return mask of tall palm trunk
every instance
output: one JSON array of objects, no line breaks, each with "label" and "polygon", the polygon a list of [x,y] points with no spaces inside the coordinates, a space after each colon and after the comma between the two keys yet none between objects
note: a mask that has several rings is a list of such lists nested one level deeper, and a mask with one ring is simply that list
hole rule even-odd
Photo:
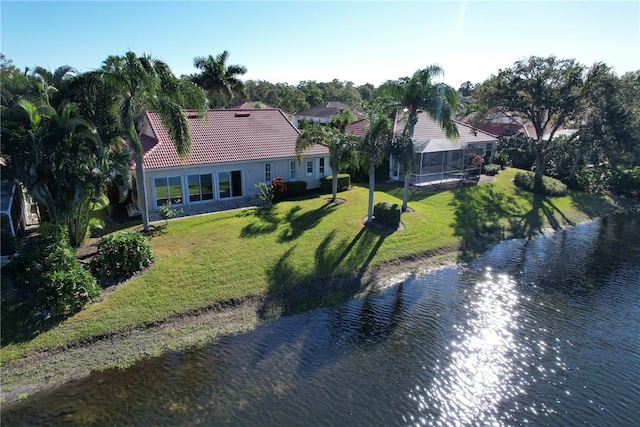
[{"label": "tall palm trunk", "polygon": [[143,230],[148,233],[149,229],[149,216],[146,192],[145,176],[144,172],[142,154],[135,151],[134,156],[136,167],[136,182],[138,198],[139,207],[141,212],[143,224]]},{"label": "tall palm trunk", "polygon": [[[408,202],[410,179],[412,171],[413,160],[411,156],[407,156],[403,165],[404,175],[403,197],[402,212],[406,212],[408,208]],[[417,111],[415,112],[411,112],[409,116],[409,126],[408,130],[410,139],[413,141],[414,132],[415,126],[418,120]]]},{"label": "tall palm trunk", "polygon": [[331,164],[332,172],[332,201],[335,201],[337,197],[338,174],[338,163],[336,160],[335,164]]},{"label": "tall palm trunk", "polygon": [[375,163],[376,163],[374,158],[370,159],[369,182],[369,193],[368,208],[368,212],[367,223],[371,223],[373,219],[373,203],[374,197],[375,175]]}]

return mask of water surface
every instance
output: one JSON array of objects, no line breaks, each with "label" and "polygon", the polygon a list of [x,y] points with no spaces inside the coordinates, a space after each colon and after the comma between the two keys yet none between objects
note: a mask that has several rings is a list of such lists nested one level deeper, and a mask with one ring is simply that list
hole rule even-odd
[{"label": "water surface", "polygon": [[217,343],[182,353],[169,353],[125,370],[110,370],[43,392],[3,410],[2,425],[272,425],[276,426],[343,425],[556,425],[640,426],[640,215],[612,216],[526,241],[514,240],[503,242],[469,265],[441,269],[337,308],[317,310],[280,319],[243,335],[221,338]]}]

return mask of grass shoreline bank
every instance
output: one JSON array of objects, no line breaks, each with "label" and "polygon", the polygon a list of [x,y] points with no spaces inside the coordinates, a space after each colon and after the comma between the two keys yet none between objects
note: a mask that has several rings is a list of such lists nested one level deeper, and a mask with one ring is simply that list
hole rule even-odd
[{"label": "grass shoreline bank", "polygon": [[[516,170],[500,173],[496,182],[438,193],[416,193],[410,202],[416,212],[403,215],[404,230],[393,233],[371,231],[361,225],[362,215],[366,213],[367,190],[364,186],[343,194],[347,202],[337,206],[328,206],[321,197],[278,204],[269,216],[257,216],[254,210],[207,215],[200,218],[181,218],[151,238],[157,258],[156,264],[144,274],[123,284],[101,302],[31,339],[13,342],[2,347],[2,398],[7,406],[18,398],[86,375],[92,370],[129,366],[139,360],[215,341],[219,336],[244,332],[278,317],[321,307],[333,306],[402,281],[412,274],[425,273],[434,268],[470,260],[498,241],[515,237],[532,237],[548,229],[558,229],[628,208],[609,198],[575,193],[565,198],[545,198],[518,191],[510,181]],[[402,188],[380,185],[376,193],[376,201],[400,202]]]},{"label": "grass shoreline bank", "polygon": [[[5,408],[23,397],[88,376],[92,371],[118,368],[125,369],[139,361],[172,351],[181,352],[193,347],[215,343],[221,336],[244,333],[280,317],[285,308],[274,306],[266,307],[268,301],[263,298],[250,298],[240,301],[227,302],[192,313],[182,313],[155,323],[117,332],[82,343],[75,343],[66,347],[31,353],[22,358],[8,362],[2,366],[2,390],[0,397]],[[413,275],[425,274],[435,269],[455,265],[457,261],[458,252],[453,251],[389,264],[372,268],[362,279],[336,277],[331,285],[332,288],[348,284],[359,287],[362,291],[353,298],[359,298],[371,292],[377,292],[400,283]],[[297,312],[307,311],[302,307],[296,307]]]}]

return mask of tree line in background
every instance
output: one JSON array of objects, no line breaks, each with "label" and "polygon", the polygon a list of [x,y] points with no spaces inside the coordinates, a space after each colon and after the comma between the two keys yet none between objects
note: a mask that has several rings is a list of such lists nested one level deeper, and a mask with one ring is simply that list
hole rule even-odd
[{"label": "tree line in background", "polygon": [[[531,126],[534,132],[502,136],[496,158],[501,163],[535,170],[537,185],[545,172],[564,180],[573,187],[592,191],[607,189],[612,181],[621,180],[616,171],[638,165],[640,130],[640,70],[617,77],[611,68],[601,63],[587,67],[572,60],[533,57],[519,61],[479,84],[464,82],[457,91],[443,83],[433,83],[431,79],[442,77],[444,71],[437,66],[426,67],[412,76],[386,82],[377,88],[370,84],[358,86],[335,79],[330,82],[301,81],[298,85],[239,79],[246,71],[245,66],[228,64],[229,53],[225,51],[216,56],[196,57],[193,64],[199,72],[177,78],[165,62],[129,51],[124,56],[109,56],[97,70],[80,74],[67,65],[52,71],[40,67],[19,71],[5,56],[0,57],[2,84],[2,153],[8,174],[18,179],[42,208],[46,219],[67,226],[73,245],[82,244],[94,211],[105,205],[105,194],[112,194],[111,201],[126,194],[122,190],[129,185],[127,172],[133,158],[136,165],[136,180],[143,183],[140,135],[144,111],[150,109],[158,111],[180,154],[186,157],[190,148],[190,137],[183,108],[192,108],[203,114],[207,107],[228,107],[247,100],[261,102],[292,113],[330,101],[340,101],[370,110],[385,105],[387,117],[393,118],[399,108],[405,108],[409,116],[407,131],[410,139],[420,110],[437,120],[450,137],[457,137],[453,119],[475,114],[472,124],[487,121],[498,111]],[[369,173],[352,167],[356,175],[364,179]],[[144,191],[138,191],[142,206],[146,207]],[[144,229],[148,229],[148,215],[143,211]],[[568,128],[576,131],[554,137]],[[405,168],[410,173],[413,165],[409,161]]]},{"label": "tree line in background", "polygon": [[[377,88],[370,84],[360,86],[336,80],[325,83],[304,80],[297,85],[239,80],[247,68],[228,64],[227,50],[218,55],[194,58],[195,74],[177,77],[164,61],[131,52],[109,57],[94,71],[79,73],[67,65],[52,71],[39,67],[19,71],[6,57],[0,55],[1,101],[1,152],[4,178],[16,178],[39,206],[42,221],[50,223],[56,233],[50,233],[52,244],[66,254],[65,243],[77,247],[85,241],[90,226],[98,224],[106,206],[116,204],[128,196],[133,162],[137,184],[144,186],[141,135],[145,110],[156,110],[183,159],[190,152],[191,140],[184,109],[193,109],[203,116],[207,108],[232,106],[248,100],[267,104],[291,113],[331,101],[340,101],[366,110],[364,134],[357,138],[347,132],[347,126],[356,119],[348,110],[340,110],[327,126],[309,125],[301,130],[295,151],[299,156],[312,145],[319,144],[328,147],[333,172],[332,199],[336,200],[338,172],[346,171],[361,180],[369,180],[368,223],[373,220],[373,199],[376,177],[387,177],[385,162],[392,153],[406,172],[402,211],[407,210],[409,176],[414,169],[413,130],[422,111],[435,120],[452,140],[458,137],[455,119],[470,116],[473,124],[494,120],[498,113],[530,125],[532,132],[501,135],[495,162],[535,171],[533,191],[543,192],[542,178],[546,173],[563,181],[572,188],[590,191],[613,191],[637,197],[640,184],[640,70],[619,77],[602,62],[589,67],[572,60],[532,57],[514,64],[479,84],[465,83],[458,89],[434,81],[444,73],[436,64],[417,71],[411,76],[385,82]],[[87,289],[95,290],[89,279],[74,267],[72,277],[61,274],[70,261],[51,263],[53,269],[44,288],[55,291],[43,298],[65,298],[63,312],[87,301]],[[144,187],[138,188],[144,231],[149,229]],[[393,129],[397,114],[406,115],[405,128]]]}]

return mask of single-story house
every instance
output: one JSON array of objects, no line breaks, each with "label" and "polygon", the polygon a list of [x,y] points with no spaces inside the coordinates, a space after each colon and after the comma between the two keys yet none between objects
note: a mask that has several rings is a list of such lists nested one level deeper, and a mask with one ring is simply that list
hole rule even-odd
[{"label": "single-story house", "polygon": [[528,134],[528,129],[517,119],[510,114],[494,108],[483,121],[477,122],[476,117],[476,113],[472,113],[461,119],[461,123],[472,126],[494,136],[499,137],[508,134],[514,134],[522,132]]},{"label": "single-story house", "polygon": [[[462,181],[472,175],[479,175],[481,166],[477,160],[484,159],[488,162],[492,162],[498,139],[493,135],[458,121],[455,121],[459,134],[459,138],[454,140],[447,137],[444,131],[437,122],[421,111],[415,126],[413,139],[415,156],[414,168],[411,174],[410,183],[419,187],[448,182]],[[404,181],[404,175],[401,164],[390,155],[390,180]],[[394,129],[403,129],[406,122],[406,117],[400,117]]]},{"label": "single-story house", "polygon": [[[306,151],[302,160],[296,159],[295,150],[298,131],[280,109],[272,108],[244,109],[212,109],[207,112],[205,119],[200,119],[195,111],[187,111],[188,125],[192,141],[190,154],[184,161],[180,159],[170,137],[156,112],[149,111],[145,113],[141,142],[144,150],[143,165],[148,212],[157,211],[168,202],[183,209],[185,214],[210,211],[210,205],[224,201],[256,198],[261,192],[255,185],[261,182],[269,184],[274,177],[281,177],[285,181],[306,181],[308,189],[320,188],[320,178],[331,174],[328,149],[317,145]],[[136,192],[140,190],[135,184],[132,196],[134,204],[141,210]]]},{"label": "single-story house", "polygon": [[365,114],[364,110],[356,108],[340,101],[330,101],[326,103],[309,108],[309,109],[298,112],[294,115],[294,124],[297,128],[300,120],[304,119],[314,124],[328,123],[335,114],[341,109],[351,110],[357,118],[363,117]]}]

